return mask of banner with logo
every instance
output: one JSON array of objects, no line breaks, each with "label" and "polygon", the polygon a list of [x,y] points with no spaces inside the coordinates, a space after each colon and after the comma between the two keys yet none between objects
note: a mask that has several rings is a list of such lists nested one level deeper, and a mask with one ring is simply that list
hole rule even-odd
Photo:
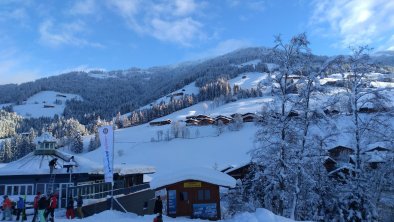
[{"label": "banner with logo", "polygon": [[113,138],[113,126],[102,126],[104,127],[99,127],[99,136],[101,144],[101,148],[103,151],[103,156],[104,176],[105,182],[113,182]]}]

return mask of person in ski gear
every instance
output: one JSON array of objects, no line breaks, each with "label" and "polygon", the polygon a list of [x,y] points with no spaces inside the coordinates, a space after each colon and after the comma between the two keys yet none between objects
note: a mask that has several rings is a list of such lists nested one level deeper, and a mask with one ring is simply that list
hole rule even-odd
[{"label": "person in ski gear", "polygon": [[160,196],[157,196],[157,198],[154,205],[154,213],[156,214],[160,214],[160,215],[162,214],[163,204],[161,199]]},{"label": "person in ski gear", "polygon": [[37,194],[34,198],[33,209],[34,207],[34,215],[32,221],[33,222],[35,222],[38,214],[38,203],[41,197],[41,192],[37,192]]},{"label": "person in ski gear", "polygon": [[2,220],[6,220],[4,219],[8,218],[8,220],[12,221],[12,215],[11,213],[12,203],[8,196],[6,195],[3,197],[4,199],[2,206],[3,210],[3,215]]},{"label": "person in ski gear", "polygon": [[66,218],[69,219],[73,219],[75,217],[74,206],[74,199],[70,194],[67,205]]},{"label": "person in ski gear", "polygon": [[38,202],[38,217],[40,222],[46,222],[45,213],[46,210],[48,206],[48,202],[45,196],[46,195],[41,195],[41,196]]},{"label": "person in ski gear", "polygon": [[55,158],[50,161],[49,162],[50,174],[52,174],[55,167],[56,167],[57,163],[57,158]]},{"label": "person in ski gear", "polygon": [[23,211],[25,208],[25,202],[23,198],[21,197],[19,197],[19,200],[17,202],[17,216],[16,220],[19,221],[20,216]]},{"label": "person in ski gear", "polygon": [[82,198],[81,194],[79,194],[77,200],[77,211],[78,213],[80,218],[84,218],[84,215],[82,209],[83,202],[83,198]]},{"label": "person in ski gear", "polygon": [[163,215],[159,214],[154,218],[153,222],[163,222],[162,216]]},{"label": "person in ski gear", "polygon": [[57,196],[58,195],[54,194],[50,196],[49,200],[49,204],[47,210],[46,216],[48,217],[49,215],[51,216],[50,220],[53,222],[54,222],[54,212],[57,207]]}]

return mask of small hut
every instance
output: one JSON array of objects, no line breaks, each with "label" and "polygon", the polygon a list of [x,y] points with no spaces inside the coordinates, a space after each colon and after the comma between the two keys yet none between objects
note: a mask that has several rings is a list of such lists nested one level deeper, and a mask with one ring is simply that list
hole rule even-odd
[{"label": "small hut", "polygon": [[219,187],[224,187],[231,188],[235,187],[236,183],[235,179],[228,175],[219,171],[207,168],[191,168],[172,173],[155,175],[150,184],[151,188],[166,194],[163,208],[166,214],[171,217],[186,216],[193,218],[200,218],[213,220],[217,220],[221,218],[220,205],[220,198]]}]

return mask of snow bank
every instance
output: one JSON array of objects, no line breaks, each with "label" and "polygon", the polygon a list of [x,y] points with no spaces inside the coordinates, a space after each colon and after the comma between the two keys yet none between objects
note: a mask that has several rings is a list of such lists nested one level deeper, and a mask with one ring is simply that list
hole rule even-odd
[{"label": "snow bank", "polygon": [[[154,215],[137,216],[136,214],[119,212],[117,211],[105,211],[103,212],[80,220],[78,221],[85,222],[110,221],[123,222],[149,222],[153,221]],[[274,214],[268,210],[264,209],[257,209],[256,213],[244,213],[237,215],[230,219],[223,220],[219,220],[219,222],[293,222],[295,221],[284,217],[278,216]],[[190,219],[186,217],[180,217],[174,218],[163,216],[163,221],[170,222],[180,222],[184,221],[197,222],[206,222],[209,220],[194,219]],[[56,219],[56,221],[62,222],[66,222],[70,220],[64,219]]]}]

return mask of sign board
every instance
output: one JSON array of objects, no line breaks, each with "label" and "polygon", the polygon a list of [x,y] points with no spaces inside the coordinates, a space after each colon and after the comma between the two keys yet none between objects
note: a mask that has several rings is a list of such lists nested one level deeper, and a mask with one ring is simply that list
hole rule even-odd
[{"label": "sign board", "polygon": [[103,151],[103,162],[104,176],[105,182],[109,182],[113,183],[113,143],[114,145],[113,138],[113,127],[111,126],[102,126],[104,127],[99,127],[99,135],[101,144],[101,148]]},{"label": "sign board", "polygon": [[201,204],[193,204],[193,217],[197,218],[210,219],[217,218],[217,204],[215,203],[205,203]]},{"label": "sign board", "polygon": [[176,190],[168,190],[168,214],[171,215],[175,215],[177,212],[176,194]]},{"label": "sign board", "polygon": [[184,184],[184,188],[188,188],[201,187],[201,182],[185,182]]}]

